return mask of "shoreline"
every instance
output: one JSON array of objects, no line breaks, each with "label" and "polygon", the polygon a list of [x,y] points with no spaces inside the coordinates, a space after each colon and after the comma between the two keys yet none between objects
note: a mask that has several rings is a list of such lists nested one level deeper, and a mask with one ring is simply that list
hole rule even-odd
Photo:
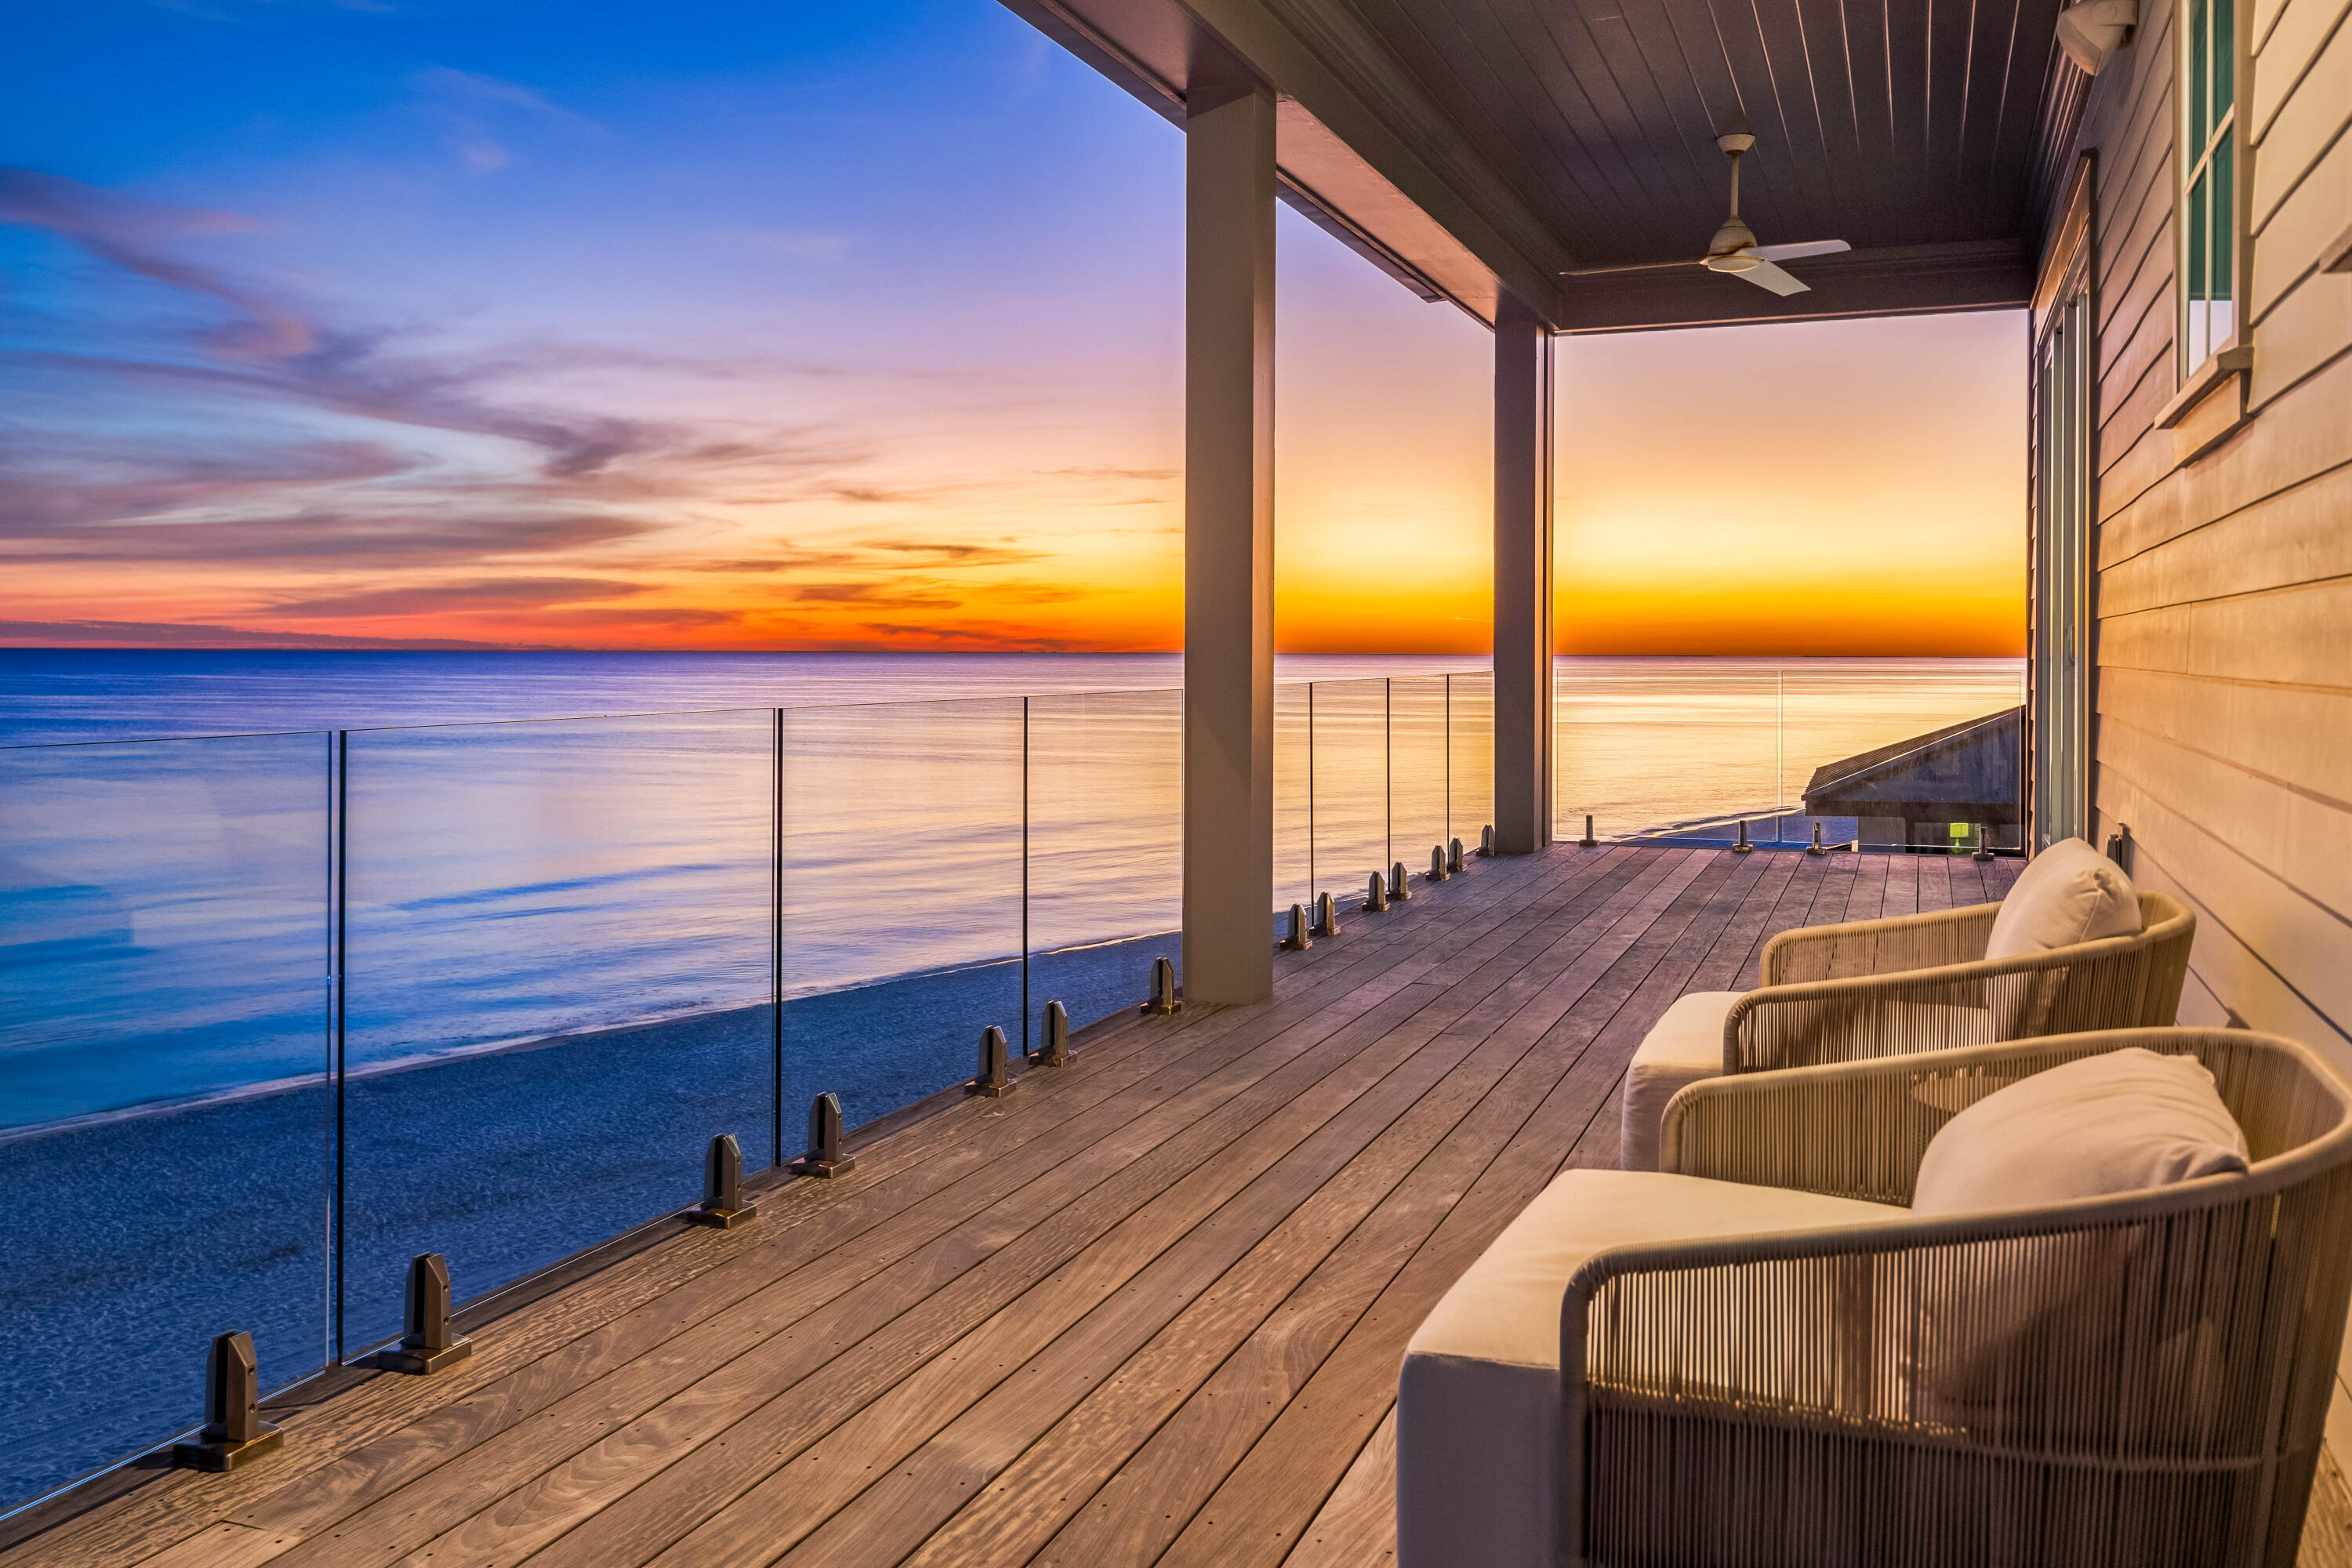
[{"label": "shoreline", "polygon": [[[915,984],[1017,966],[1019,959],[1006,956],[798,992],[782,998],[660,1014],[566,1031],[435,1048],[347,1068],[342,1080],[348,1084],[488,1057],[549,1049],[616,1034],[718,1020],[897,985]],[[36,1139],[295,1093],[332,1085],[334,1074],[320,1070],[0,1129],[0,1148]],[[1162,939],[1172,932],[1147,932],[1069,946],[1031,955],[1033,963]]]}]

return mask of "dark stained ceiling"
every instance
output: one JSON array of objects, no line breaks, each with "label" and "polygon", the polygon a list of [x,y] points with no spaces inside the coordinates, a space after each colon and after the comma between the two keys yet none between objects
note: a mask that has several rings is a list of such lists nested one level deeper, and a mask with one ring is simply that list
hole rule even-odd
[{"label": "dark stained ceiling", "polygon": [[[1979,307],[2024,300],[2038,227],[2083,79],[2053,49],[2056,0],[1007,0],[1178,120],[1186,80],[1206,57],[1255,72],[1326,135],[1284,139],[1281,158],[1291,185],[1392,269],[1490,317],[1492,287],[1508,287],[1568,331]],[[1841,237],[1854,254],[1788,264],[1813,290],[1786,299],[1695,267],[1630,272],[1585,271],[1696,258],[1727,211],[1727,169],[1714,137],[1725,129],[1749,129],[1759,141],[1742,168],[1742,212],[1765,245]],[[1385,219],[1400,194],[1460,245],[1456,255]],[[1463,280],[1483,268],[1490,287]]]},{"label": "dark stained ceiling", "polygon": [[1714,139],[1723,129],[1750,129],[1759,140],[1743,167],[1743,210],[1765,243],[1840,237],[1861,248],[2016,237],[2025,222],[2058,0],[1344,0],[1583,265],[1655,261],[1697,255],[1727,208],[1727,163]]}]

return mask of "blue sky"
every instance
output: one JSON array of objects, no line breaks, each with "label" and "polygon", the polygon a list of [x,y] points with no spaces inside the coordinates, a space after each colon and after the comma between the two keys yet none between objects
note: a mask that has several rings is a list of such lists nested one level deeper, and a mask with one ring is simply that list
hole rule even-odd
[{"label": "blue sky", "polygon": [[[1169,647],[1181,628],[1181,134],[989,0],[746,6],[100,0],[23,14],[0,79],[0,374],[19,395],[0,416],[0,616],[5,641],[365,638],[576,646]],[[1486,333],[1450,306],[1423,304],[1287,212],[1283,216],[1278,555],[1288,645],[1462,649],[1484,646],[1486,519]],[[1637,363],[1607,401],[1668,434],[1693,433],[1668,382],[1644,384]],[[1780,327],[1750,361],[1874,354],[1871,342]]]}]

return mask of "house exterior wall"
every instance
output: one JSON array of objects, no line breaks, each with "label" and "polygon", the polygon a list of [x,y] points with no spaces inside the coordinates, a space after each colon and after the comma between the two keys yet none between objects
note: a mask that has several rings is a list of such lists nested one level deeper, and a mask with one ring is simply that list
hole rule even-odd
[{"label": "house exterior wall", "polygon": [[[2252,365],[2200,400],[2183,393],[2175,348],[2175,0],[2142,0],[2142,26],[2091,86],[2075,146],[2096,153],[2092,264],[2095,338],[2094,813],[2100,838],[2128,823],[2135,879],[2184,899],[2200,920],[2182,1022],[2241,1024],[2300,1038],[2352,1073],[2352,275],[2318,273],[2315,264],[2352,222],[2352,0],[2241,0],[2240,39],[2251,66],[2240,76],[2243,217],[2249,247],[2241,342],[2251,342]],[[2352,1398],[2342,1386],[2329,1428],[2337,1454],[2352,1454]]]}]

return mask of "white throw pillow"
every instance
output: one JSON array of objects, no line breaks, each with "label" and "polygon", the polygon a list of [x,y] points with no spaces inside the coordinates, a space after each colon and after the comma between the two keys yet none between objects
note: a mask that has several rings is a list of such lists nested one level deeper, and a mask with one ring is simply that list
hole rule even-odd
[{"label": "white throw pillow", "polygon": [[2199,1060],[2132,1047],[2081,1059],[2032,1075],[1991,1094],[1953,1118],[1928,1143],[1916,1174],[1912,1208],[1920,1216],[2032,1206],[2077,1198],[2114,1194],[2247,1169],[2250,1156],[2245,1138],[2216,1091],[2211,1074]]},{"label": "white throw pillow", "polygon": [[[1920,1216],[1978,1213],[2128,1193],[2249,1168],[2249,1147],[2201,1062],[2133,1047],[2056,1067],[2000,1089],[1954,1117],[1930,1142],[1916,1174],[1912,1212]],[[2023,1441],[2023,1422],[2053,1442],[2066,1433],[2072,1414],[2019,1395],[2018,1390],[2042,1385],[2056,1365],[2105,1363],[2116,1353],[2122,1308],[2151,1265],[2122,1232],[2104,1229],[1973,1244],[1934,1263],[1923,1258],[1900,1279],[1894,1300],[1916,1302],[1918,1329],[1906,1353],[1925,1417],[1963,1426],[1993,1426]]]},{"label": "white throw pillow", "polygon": [[1990,961],[2018,958],[2104,938],[2136,934],[2143,928],[2137,892],[2121,868],[2081,838],[2061,840],[2035,856],[2018,878],[1996,916],[1983,956]]}]

